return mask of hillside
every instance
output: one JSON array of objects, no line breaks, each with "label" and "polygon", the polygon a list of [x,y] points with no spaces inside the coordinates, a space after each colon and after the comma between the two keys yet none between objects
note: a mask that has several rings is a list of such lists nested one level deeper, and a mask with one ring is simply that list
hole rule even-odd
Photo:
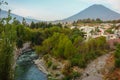
[{"label": "hillside", "polygon": [[79,19],[85,19],[89,18],[94,19],[99,18],[106,21],[107,20],[115,20],[120,19],[120,14],[114,11],[113,11],[106,7],[102,5],[95,5],[97,4],[93,5],[78,13],[74,15],[63,20],[64,21],[77,21]]},{"label": "hillside", "polygon": [[[12,18],[13,18],[17,17],[15,18],[21,22],[22,22],[23,18],[24,17],[11,13]],[[3,10],[1,10],[1,14],[0,15],[2,18],[7,17],[8,13],[7,11]],[[32,21],[37,22],[39,22],[39,20],[26,18],[25,19],[27,23],[31,23]]]}]

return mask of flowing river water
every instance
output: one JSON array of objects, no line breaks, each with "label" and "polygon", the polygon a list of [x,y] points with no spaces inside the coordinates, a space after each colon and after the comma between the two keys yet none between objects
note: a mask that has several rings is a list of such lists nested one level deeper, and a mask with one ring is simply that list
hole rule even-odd
[{"label": "flowing river water", "polygon": [[47,75],[40,71],[34,63],[33,60],[37,59],[37,56],[34,51],[30,51],[30,52],[23,53],[17,60],[16,64],[15,75],[15,80],[47,80]]}]

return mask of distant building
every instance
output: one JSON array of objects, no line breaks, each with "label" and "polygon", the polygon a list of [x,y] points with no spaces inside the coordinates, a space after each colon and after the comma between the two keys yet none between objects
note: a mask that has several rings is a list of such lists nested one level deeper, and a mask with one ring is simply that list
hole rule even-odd
[{"label": "distant building", "polygon": [[95,31],[95,27],[94,27],[85,26],[81,27],[78,29],[86,33],[85,35],[87,40],[92,36],[92,32]]},{"label": "distant building", "polygon": [[117,39],[118,38],[117,35],[113,34],[108,34],[107,36],[107,40],[113,39]]},{"label": "distant building", "polygon": [[99,35],[102,35],[100,36],[104,35],[104,29],[100,28],[98,28],[99,30]]},{"label": "distant building", "polygon": [[76,28],[76,26],[71,26],[70,29],[72,29]]},{"label": "distant building", "polygon": [[118,37],[116,38],[120,38],[120,29],[116,30],[115,29],[114,34]]}]

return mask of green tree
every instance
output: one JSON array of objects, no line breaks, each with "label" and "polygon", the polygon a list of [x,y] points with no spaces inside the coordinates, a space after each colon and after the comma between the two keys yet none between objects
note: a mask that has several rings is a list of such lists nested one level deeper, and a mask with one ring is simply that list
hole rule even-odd
[{"label": "green tree", "polygon": [[77,53],[70,59],[72,66],[78,66],[82,68],[85,68],[87,64],[85,60],[85,56],[83,54],[79,54]]},{"label": "green tree", "polygon": [[82,44],[83,40],[84,39],[80,36],[76,37],[78,38],[75,38],[73,45],[76,47],[74,48],[77,48]]},{"label": "green tree", "polygon": [[34,29],[36,27],[34,22],[32,20],[30,27],[30,28]]},{"label": "green tree", "polygon": [[25,18],[23,18],[22,23],[24,26],[28,26],[27,25]]},{"label": "green tree", "polygon": [[67,59],[71,57],[75,52],[75,49],[72,43],[69,38],[65,35],[64,34],[60,34],[60,37],[58,38],[59,40],[56,44],[53,50],[54,55],[57,57]]},{"label": "green tree", "polygon": [[17,39],[16,40],[16,44],[18,48],[22,48],[23,44],[25,41],[25,30],[24,25],[23,27],[20,23],[20,25],[17,25],[16,28]]},{"label": "green tree", "polygon": [[35,49],[36,47],[36,52],[40,54],[42,53],[43,54],[48,54],[46,53],[51,54],[52,53],[52,49],[55,48],[56,44],[57,43],[58,43],[59,38],[60,34],[58,33],[54,33],[54,35],[53,36],[48,38],[49,39],[46,39],[43,41],[41,46],[36,46]]},{"label": "green tree", "polygon": [[16,16],[13,20],[13,23],[12,24],[16,25],[20,25],[21,24],[20,21],[16,20]]},{"label": "green tree", "polygon": [[14,45],[16,37],[16,33],[15,28],[13,25],[9,24],[10,19],[11,21],[10,11],[8,11],[8,17],[4,19],[4,22],[7,23],[2,26],[4,28],[2,32],[2,36],[0,40],[0,80],[13,80],[14,78],[14,66],[13,68],[14,65],[14,61],[13,63],[14,57],[13,51],[14,49]]},{"label": "green tree", "polygon": [[70,40],[66,41],[65,47],[64,56],[67,58],[69,58],[76,54],[76,49],[75,48]]},{"label": "green tree", "polygon": [[7,5],[9,4],[5,1],[4,0],[0,0],[0,22],[2,20],[1,15],[1,6],[3,5]]}]

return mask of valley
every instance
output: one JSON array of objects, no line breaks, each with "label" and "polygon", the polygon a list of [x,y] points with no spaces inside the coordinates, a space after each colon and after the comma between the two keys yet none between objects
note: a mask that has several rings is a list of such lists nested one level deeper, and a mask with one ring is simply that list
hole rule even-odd
[{"label": "valley", "polygon": [[[120,14],[113,6],[109,6],[115,3],[111,3],[107,2],[106,4],[100,1],[100,4],[96,4],[96,2],[88,3],[89,1],[86,2],[82,1],[78,6],[78,2],[74,1],[67,1],[69,4],[62,4],[66,2],[61,0],[61,1],[56,3],[56,1],[31,1],[33,0],[25,1],[22,0],[18,2],[14,1],[12,2],[8,0],[5,1],[3,0],[0,3],[0,80],[120,80]],[[24,16],[33,15],[34,19],[31,19]],[[70,15],[71,13],[72,15],[68,17],[66,15]],[[79,5],[83,3],[85,5]],[[75,4],[72,7],[71,4]],[[74,14],[73,15],[74,12],[79,12]],[[80,12],[78,11],[80,7]],[[12,13],[12,9],[13,11],[15,13]],[[43,20],[43,16],[44,18],[46,20]],[[63,16],[63,12],[64,14],[65,16]],[[25,15],[23,16],[19,15]],[[67,18],[62,18],[65,17]]]}]

